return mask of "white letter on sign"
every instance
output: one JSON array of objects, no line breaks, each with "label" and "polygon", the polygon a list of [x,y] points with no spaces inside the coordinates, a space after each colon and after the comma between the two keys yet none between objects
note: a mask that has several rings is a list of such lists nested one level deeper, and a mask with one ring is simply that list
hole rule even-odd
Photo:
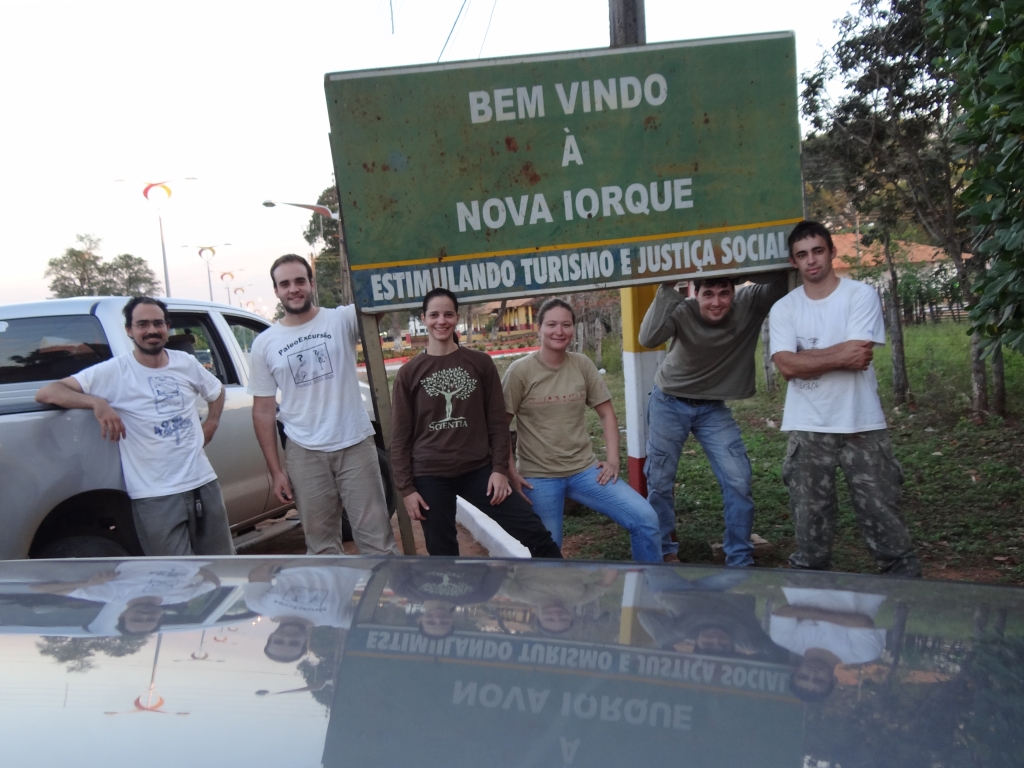
[{"label": "white letter on sign", "polygon": [[583,165],[581,154],[574,136],[570,134],[566,139],[563,152],[562,167],[566,167],[570,162],[574,162],[578,165]]},{"label": "white letter on sign", "polygon": [[516,116],[514,109],[513,95],[514,91],[511,87],[506,89],[496,89],[494,92],[494,101],[497,121],[505,121],[514,120]]},{"label": "white letter on sign", "polygon": [[465,232],[467,221],[474,230],[479,230],[481,226],[480,223],[480,213],[478,200],[471,201],[471,209],[461,202],[457,202],[457,214],[459,229],[460,232]]},{"label": "white letter on sign", "polygon": [[490,100],[489,93],[485,92],[470,92],[469,95],[472,123],[483,123],[492,120],[492,111],[489,104]]},{"label": "white letter on sign", "polygon": [[531,118],[536,116],[545,117],[543,90],[542,85],[537,85],[532,87],[532,92],[528,92],[527,88],[523,87],[517,87],[518,113],[520,120],[527,116]]}]

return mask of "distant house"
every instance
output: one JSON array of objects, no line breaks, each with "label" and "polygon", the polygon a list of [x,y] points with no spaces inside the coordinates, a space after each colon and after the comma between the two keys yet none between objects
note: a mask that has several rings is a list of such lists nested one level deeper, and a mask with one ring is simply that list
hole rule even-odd
[{"label": "distant house", "polygon": [[[871,266],[885,262],[880,244],[869,247],[862,244],[858,245],[859,236],[855,234],[833,234],[833,242],[837,251],[837,257],[834,262],[834,271],[841,276],[848,277],[851,270],[851,262]],[[899,241],[898,245],[907,259],[913,264],[930,264],[935,265],[947,261],[947,255],[942,248],[904,241]]]},{"label": "distant house", "polygon": [[492,302],[484,304],[482,308],[482,314],[489,314],[495,316],[495,322],[498,326],[500,331],[531,330],[534,328],[533,321],[535,302],[535,298],[523,298],[507,300],[504,312],[498,317],[501,310],[501,302]]}]

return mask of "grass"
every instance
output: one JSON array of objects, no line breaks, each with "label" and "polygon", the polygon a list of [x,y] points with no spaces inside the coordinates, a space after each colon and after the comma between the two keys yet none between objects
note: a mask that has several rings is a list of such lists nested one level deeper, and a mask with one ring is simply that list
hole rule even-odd
[{"label": "grass", "polygon": [[[1024,357],[1005,353],[1008,417],[971,420],[969,410],[970,385],[966,326],[946,321],[938,325],[909,326],[906,330],[907,366],[917,410],[893,409],[890,348],[879,349],[875,357],[880,395],[889,420],[895,451],[905,471],[904,512],[927,576],[1024,584],[1024,440],[1019,423],[1024,407]],[[731,404],[744,436],[753,468],[753,493],[756,507],[755,532],[769,541],[772,550],[758,555],[758,566],[783,566],[795,546],[781,469],[787,435],[779,431],[786,387],[767,395],[762,375],[755,398]],[[692,439],[686,443],[677,473],[676,506],[681,560],[691,563],[716,563],[710,544],[721,540],[722,507],[720,490],[700,446]],[[627,534],[605,518],[569,502],[565,523],[566,553],[588,559],[629,559]],[[861,540],[844,483],[839,479],[840,509],[833,559],[834,570],[874,573],[876,569]],[[603,364],[621,426],[625,424],[621,361],[616,339],[606,339]],[[605,452],[596,413],[588,412],[588,427],[599,456]],[[626,468],[625,439],[620,442],[622,468]],[[498,360],[502,371],[509,361]]]}]

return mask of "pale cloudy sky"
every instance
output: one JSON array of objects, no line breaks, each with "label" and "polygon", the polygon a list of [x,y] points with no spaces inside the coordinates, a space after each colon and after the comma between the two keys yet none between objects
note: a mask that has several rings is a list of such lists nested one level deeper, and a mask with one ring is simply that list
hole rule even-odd
[{"label": "pale cloudy sky", "polygon": [[[156,209],[140,194],[145,183],[195,176],[196,181],[178,181],[163,214],[172,296],[208,299],[206,267],[192,246],[232,243],[218,250],[213,263],[214,298],[222,302],[228,296],[219,273],[234,270],[240,299],[274,306],[266,270],[273,258],[287,252],[309,253],[301,234],[308,216],[299,209],[261,207],[263,199],[311,203],[333,181],[322,75],[326,72],[436,62],[461,6],[465,5],[442,60],[459,60],[608,46],[607,0],[343,0],[282,3],[180,0],[176,2],[0,0],[0,226],[4,248],[0,303],[40,300],[50,295],[43,275],[47,261],[75,243],[75,234],[88,233],[101,238],[105,258],[126,252],[145,258],[163,279]],[[646,0],[647,39],[654,42],[784,30],[796,31],[799,70],[809,69],[835,38],[833,23],[850,9],[850,0],[794,0],[778,3],[738,0],[688,4],[679,0]]]}]

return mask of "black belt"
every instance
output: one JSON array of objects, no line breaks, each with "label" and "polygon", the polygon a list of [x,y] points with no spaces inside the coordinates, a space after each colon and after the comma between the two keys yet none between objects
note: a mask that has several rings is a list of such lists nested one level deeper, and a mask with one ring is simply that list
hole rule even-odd
[{"label": "black belt", "polygon": [[706,405],[722,404],[725,400],[719,400],[699,399],[675,396],[674,397],[679,401],[693,407],[698,407]]}]

